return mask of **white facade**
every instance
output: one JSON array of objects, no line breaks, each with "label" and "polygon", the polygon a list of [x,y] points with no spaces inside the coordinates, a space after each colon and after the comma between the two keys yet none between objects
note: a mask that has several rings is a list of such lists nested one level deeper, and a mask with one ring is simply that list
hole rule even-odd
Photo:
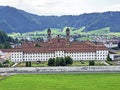
[{"label": "white facade", "polygon": [[106,59],[108,55],[108,51],[100,50],[98,51],[96,51],[96,60],[106,60]]},{"label": "white facade", "polygon": [[120,60],[120,54],[110,54],[110,58],[113,60]]},{"label": "white facade", "polygon": [[35,44],[37,43],[32,42],[24,43],[20,44],[22,45],[17,47],[16,48],[3,50],[3,52],[8,53],[10,53],[10,58],[12,62],[18,62],[35,61],[47,61],[51,58],[61,57],[70,56],[74,61],[87,60],[106,60],[106,59],[108,55],[108,50],[104,45],[96,44],[93,43],[89,41],[81,42],[70,42],[67,40],[63,38],[61,38],[57,37],[59,38],[54,38],[49,41],[45,42],[39,43],[40,47],[35,47]]},{"label": "white facade", "polygon": [[24,56],[23,52],[11,52],[11,56],[10,57],[11,61],[16,62],[22,62],[23,60],[23,56]]},{"label": "white facade", "polygon": [[12,62],[19,62],[34,61],[48,61],[50,57],[51,58],[61,57],[70,56],[74,61],[87,60],[99,60],[103,61],[101,60],[106,60],[106,59],[108,55],[108,50],[98,50],[100,51],[92,52],[72,52],[58,51],[53,52],[49,53],[33,53],[35,52],[31,53],[17,52],[11,52],[11,57],[10,58]]}]

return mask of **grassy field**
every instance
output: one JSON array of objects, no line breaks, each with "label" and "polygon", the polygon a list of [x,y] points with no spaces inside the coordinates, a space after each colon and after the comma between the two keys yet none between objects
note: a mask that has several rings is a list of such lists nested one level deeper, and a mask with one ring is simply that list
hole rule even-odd
[{"label": "grassy field", "polygon": [[86,33],[89,35],[93,35],[91,34],[100,35],[109,34],[110,32],[110,27],[105,27],[107,28],[102,28],[97,30],[93,30]]},{"label": "grassy field", "polygon": [[4,76],[0,76],[0,80],[4,78]]},{"label": "grassy field", "polygon": [[[37,31],[24,33],[23,32],[22,36],[19,34],[21,33],[15,33],[7,34],[10,36],[16,38],[14,37],[22,37],[30,35],[28,34],[33,34],[34,36],[33,35],[34,38],[37,37],[36,34],[40,34],[43,35],[41,34],[46,35],[47,33],[47,29],[41,31]],[[51,34],[54,35],[59,35],[57,34],[61,35],[65,35],[66,33],[66,29],[68,27],[63,28],[63,30],[55,28],[51,28],[51,32],[52,30]],[[82,34],[82,32],[85,28],[86,27],[82,27],[82,28],[74,30],[73,29],[72,27],[71,29],[71,33],[70,31],[71,35],[78,34]],[[38,37],[40,37],[39,35]]]},{"label": "grassy field", "polygon": [[38,75],[19,75],[11,76],[6,79],[0,81],[0,90],[120,90],[120,74],[42,74]]}]

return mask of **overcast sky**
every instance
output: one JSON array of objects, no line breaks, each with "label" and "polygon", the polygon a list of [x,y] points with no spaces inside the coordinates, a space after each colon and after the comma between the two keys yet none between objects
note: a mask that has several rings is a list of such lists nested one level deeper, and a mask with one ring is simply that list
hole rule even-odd
[{"label": "overcast sky", "polygon": [[43,15],[59,15],[57,16],[64,15],[77,15],[85,13],[97,12],[114,11],[120,11],[120,0],[0,0],[0,6],[7,6],[7,5],[15,7],[19,9],[21,9],[34,14]]}]

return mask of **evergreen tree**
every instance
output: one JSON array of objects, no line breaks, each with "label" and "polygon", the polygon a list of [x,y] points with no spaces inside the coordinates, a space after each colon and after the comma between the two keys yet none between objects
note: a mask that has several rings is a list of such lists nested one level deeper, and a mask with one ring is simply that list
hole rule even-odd
[{"label": "evergreen tree", "polygon": [[1,44],[6,42],[8,37],[3,31],[0,31],[0,42]]},{"label": "evergreen tree", "polygon": [[4,45],[4,49],[8,49],[12,47],[10,45],[7,41]]},{"label": "evergreen tree", "polygon": [[120,48],[120,41],[118,44],[118,48]]},{"label": "evergreen tree", "polygon": [[1,47],[0,48],[5,48],[6,49],[11,48],[10,43],[11,42],[15,43],[14,42],[14,39],[8,36],[7,35],[7,34],[2,31],[0,31],[0,45]]},{"label": "evergreen tree", "polygon": [[48,61],[48,66],[62,66],[71,65],[73,63],[73,59],[70,57],[68,56],[64,58],[62,57],[50,58]]},{"label": "evergreen tree", "polygon": [[31,62],[28,62],[28,66],[31,67]]},{"label": "evergreen tree", "polygon": [[3,48],[1,44],[0,47],[1,50]]},{"label": "evergreen tree", "polygon": [[48,61],[48,66],[54,66],[55,62],[55,58],[50,58]]},{"label": "evergreen tree", "polygon": [[58,57],[56,57],[55,62],[55,66],[59,66],[60,64],[60,58]]},{"label": "evergreen tree", "polygon": [[66,58],[65,56],[65,62],[68,66],[69,63],[70,65],[73,64],[73,59],[71,57],[67,56]]},{"label": "evergreen tree", "polygon": [[108,61],[112,61],[112,59],[111,59],[109,54],[108,53],[107,60]]},{"label": "evergreen tree", "polygon": [[26,67],[29,67],[29,63],[27,61],[26,63]]},{"label": "evergreen tree", "polygon": [[89,65],[92,66],[96,65],[95,64],[95,61],[89,61]]},{"label": "evergreen tree", "polygon": [[0,67],[3,67],[3,65],[4,64],[0,63]]},{"label": "evergreen tree", "polygon": [[62,66],[66,66],[66,63],[63,57],[58,58],[61,59],[59,61],[59,65]]}]

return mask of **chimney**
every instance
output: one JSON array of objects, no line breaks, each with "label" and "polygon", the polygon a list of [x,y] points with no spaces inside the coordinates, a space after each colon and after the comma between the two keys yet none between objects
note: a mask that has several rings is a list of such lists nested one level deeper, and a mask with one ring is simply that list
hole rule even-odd
[{"label": "chimney", "polygon": [[60,41],[60,36],[58,34],[58,44]]}]

